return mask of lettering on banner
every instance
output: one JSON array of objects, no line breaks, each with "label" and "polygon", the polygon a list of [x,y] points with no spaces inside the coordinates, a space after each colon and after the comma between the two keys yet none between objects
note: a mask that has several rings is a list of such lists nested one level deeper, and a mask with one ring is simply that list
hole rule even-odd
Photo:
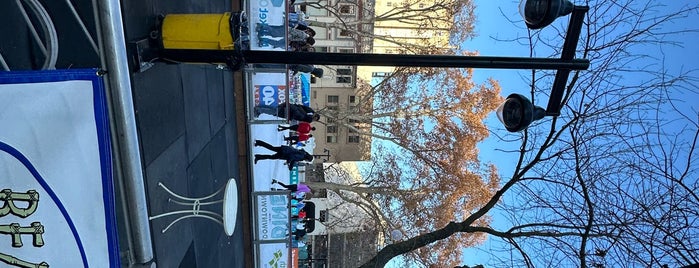
[{"label": "lettering on banner", "polygon": [[[14,192],[10,189],[3,189],[0,193],[0,202],[2,202],[0,209],[0,218],[11,214],[22,218],[26,218],[32,215],[38,207],[39,199],[39,193],[34,190],[30,190],[25,193]],[[44,232],[44,226],[39,222],[32,222],[29,226],[23,227],[18,223],[12,223],[8,225],[0,225],[0,235],[7,235],[11,236],[12,243],[12,247],[23,247],[22,235],[32,235],[32,245],[35,247],[42,247],[44,244],[43,236]],[[36,263],[32,263],[4,253],[0,253],[0,261],[16,267],[25,267],[23,268],[37,267],[46,268],[50,266],[45,262]],[[27,202],[27,206],[23,208],[17,206],[16,201],[21,202]]]},{"label": "lettering on banner", "polygon": [[272,208],[272,237],[276,239],[288,237],[288,217],[289,219],[287,204],[287,200],[285,196],[277,195],[270,196],[270,201]]},{"label": "lettering on banner", "polygon": [[264,104],[265,105],[270,106],[276,103],[276,99],[275,97],[277,89],[271,86],[264,86],[261,91],[262,95],[262,100]]}]

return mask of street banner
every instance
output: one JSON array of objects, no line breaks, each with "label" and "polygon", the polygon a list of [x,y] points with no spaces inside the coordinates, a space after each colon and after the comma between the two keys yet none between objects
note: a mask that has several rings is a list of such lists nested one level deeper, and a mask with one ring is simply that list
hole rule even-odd
[{"label": "street banner", "polygon": [[285,14],[287,5],[285,0],[253,0],[248,1],[249,19],[249,28],[251,32],[250,45],[250,50],[286,50],[287,45],[286,38],[286,31],[287,23]]},{"label": "street banner", "polygon": [[306,73],[301,73],[299,76],[301,83],[301,103],[306,106],[310,106],[310,98],[311,92],[310,94],[311,86],[311,78],[310,74]]},{"label": "street banner", "polygon": [[108,117],[102,79],[96,74],[96,70],[61,70],[54,71],[0,72],[0,238],[0,262],[16,267],[120,267],[117,242]]},{"label": "street banner", "polygon": [[257,261],[258,267],[265,268],[292,268],[291,264],[289,263],[291,258],[289,249],[288,244],[284,243],[266,243],[264,244],[259,244],[258,253],[259,251],[259,258]]},{"label": "street banner", "polygon": [[287,191],[283,191],[278,194],[263,194],[257,195],[255,208],[256,216],[256,235],[255,240],[261,241],[264,240],[273,240],[288,239],[289,235],[290,216],[288,207],[287,206],[289,197]]},{"label": "street banner", "polygon": [[306,73],[300,73],[294,74],[290,71],[289,78],[289,103],[301,104],[306,106],[310,106],[310,75]]},{"label": "street banner", "polygon": [[265,105],[264,106],[276,107],[281,103],[286,102],[287,81],[284,73],[267,73],[257,72],[252,75],[252,85],[255,102],[255,106]]}]

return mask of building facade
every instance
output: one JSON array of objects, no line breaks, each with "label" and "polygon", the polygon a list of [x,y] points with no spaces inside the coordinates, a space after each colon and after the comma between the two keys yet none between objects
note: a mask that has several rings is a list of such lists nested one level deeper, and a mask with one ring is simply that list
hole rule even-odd
[{"label": "building facade", "polygon": [[[316,146],[316,152],[326,152],[327,157],[317,157],[316,162],[326,161],[333,162],[370,160],[371,137],[367,135],[361,135],[362,132],[370,132],[370,125],[363,120],[358,120],[355,115],[362,113],[371,113],[371,99],[367,99],[360,95],[358,87],[362,82],[357,80],[357,66],[338,65],[336,66],[319,66],[325,70],[322,78],[315,78],[311,80],[311,106],[322,115],[321,123],[314,123],[316,129],[313,133]],[[333,0],[324,0],[317,2],[310,2],[300,3],[298,9],[307,15],[309,24],[316,32],[316,41],[314,48],[319,52],[354,53],[367,53],[371,51],[372,39],[358,33],[370,31],[373,26],[370,20],[361,20],[372,14],[373,1],[366,2],[362,0],[343,1]]]}]

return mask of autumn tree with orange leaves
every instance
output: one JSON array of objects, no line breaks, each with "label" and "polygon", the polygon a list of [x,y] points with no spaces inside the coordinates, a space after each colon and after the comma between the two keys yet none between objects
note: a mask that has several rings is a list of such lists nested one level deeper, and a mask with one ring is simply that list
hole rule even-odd
[{"label": "autumn tree with orange leaves", "polygon": [[[348,112],[324,115],[337,118],[337,122],[347,122],[346,117],[370,124],[374,131],[369,128],[354,129],[358,133],[382,141],[375,145],[371,170],[363,180],[350,183],[308,183],[312,187],[327,189],[336,193],[347,202],[356,204],[380,226],[387,230],[399,229],[407,236],[414,236],[447,224],[456,219],[464,219],[490,199],[500,183],[493,168],[478,162],[477,144],[489,135],[482,121],[502,102],[498,84],[493,80],[481,85],[473,83],[470,71],[457,69],[407,68],[376,86],[366,89],[375,102],[371,113],[357,114]],[[460,260],[460,247],[478,244],[485,236],[467,234],[454,236],[413,252],[408,256],[411,260],[425,265],[438,264],[458,264]],[[487,225],[489,221],[487,217],[482,217],[477,224]]]}]

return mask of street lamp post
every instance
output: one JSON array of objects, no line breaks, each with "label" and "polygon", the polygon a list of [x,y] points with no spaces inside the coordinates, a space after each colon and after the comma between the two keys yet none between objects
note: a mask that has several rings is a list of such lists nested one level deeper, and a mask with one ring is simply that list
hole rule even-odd
[{"label": "street lamp post", "polygon": [[499,117],[509,131],[520,131],[529,126],[533,120],[541,119],[545,116],[560,116],[561,104],[569,74],[573,70],[585,70],[589,68],[589,59],[574,59],[585,15],[589,8],[585,6],[576,6],[567,0],[522,0],[520,10],[529,29],[540,29],[552,23],[555,19],[572,13],[560,58],[501,57],[485,56],[425,55],[374,54],[358,53],[295,52],[287,51],[177,49],[162,49],[159,57],[182,62],[218,62],[233,63],[237,62],[252,63],[301,64],[334,65],[395,66],[464,68],[521,69],[538,69],[557,70],[551,92],[547,108],[543,113],[522,95],[510,96],[500,108]]}]

